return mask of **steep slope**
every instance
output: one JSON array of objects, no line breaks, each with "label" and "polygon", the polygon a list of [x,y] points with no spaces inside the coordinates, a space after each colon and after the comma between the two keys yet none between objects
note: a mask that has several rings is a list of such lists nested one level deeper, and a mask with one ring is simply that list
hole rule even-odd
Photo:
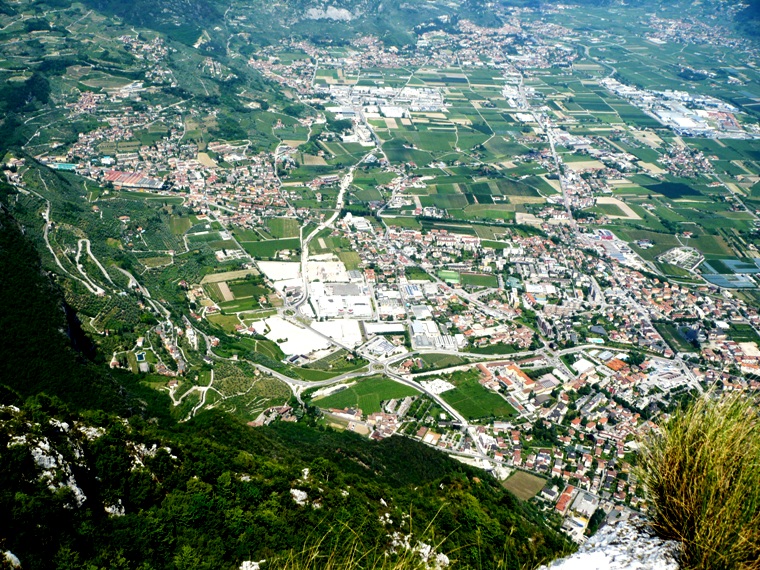
[{"label": "steep slope", "polygon": [[94,566],[112,568],[237,568],[245,560],[276,560],[290,551],[318,545],[339,559],[347,556],[357,535],[374,557],[392,549],[393,540],[413,534],[412,546],[420,541],[435,545],[461,568],[528,568],[569,550],[566,541],[545,527],[539,516],[492,481],[434,451],[402,438],[374,444],[348,433],[315,432],[310,428],[294,424],[255,431],[223,414],[210,413],[168,433],[136,419],[125,422],[116,417],[78,416],[44,397],[30,400],[23,408],[0,407],[0,462],[14,469],[0,469],[0,507],[5,514],[0,523],[0,542],[20,559],[25,569]]},{"label": "steep slope", "polygon": [[737,21],[741,30],[748,35],[755,37],[760,36],[760,0],[748,0],[744,3],[748,6],[743,11],[738,14]]},{"label": "steep slope", "polygon": [[[99,409],[122,413],[144,412],[165,417],[168,403],[155,391],[142,387],[133,376],[125,374],[115,375],[89,362],[87,356],[92,355],[93,347],[81,329],[76,315],[65,303],[59,291],[50,277],[42,272],[37,252],[13,217],[0,205],[0,328],[3,332],[3,340],[0,344],[0,383],[6,395],[5,403],[19,401],[43,392],[61,399],[76,409]],[[0,182],[0,191],[8,191],[8,185]]]}]

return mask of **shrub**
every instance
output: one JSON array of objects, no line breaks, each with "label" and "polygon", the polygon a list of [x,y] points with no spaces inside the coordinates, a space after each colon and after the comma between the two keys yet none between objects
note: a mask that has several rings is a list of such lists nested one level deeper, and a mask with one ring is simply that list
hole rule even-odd
[{"label": "shrub", "polygon": [[705,395],[685,410],[678,411],[662,428],[661,432],[645,442],[638,472],[649,494],[651,526],[660,537],[681,541],[682,545],[681,567],[696,570],[706,569],[743,570],[760,569],[760,418],[757,399],[739,395],[723,396]]}]

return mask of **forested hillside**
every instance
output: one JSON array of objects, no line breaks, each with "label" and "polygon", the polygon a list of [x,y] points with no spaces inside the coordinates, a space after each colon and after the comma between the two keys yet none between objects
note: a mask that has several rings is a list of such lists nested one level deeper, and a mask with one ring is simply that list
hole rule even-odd
[{"label": "forested hillside", "polygon": [[760,0],[748,0],[745,2],[747,6],[739,15],[737,19],[740,27],[744,33],[756,37],[760,36]]}]

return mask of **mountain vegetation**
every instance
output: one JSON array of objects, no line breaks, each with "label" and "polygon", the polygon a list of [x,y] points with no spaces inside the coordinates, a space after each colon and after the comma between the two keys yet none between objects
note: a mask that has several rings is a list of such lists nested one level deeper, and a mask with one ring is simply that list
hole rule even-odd
[{"label": "mountain vegetation", "polygon": [[757,484],[760,479],[760,420],[757,409],[757,400],[739,395],[724,396],[716,400],[709,393],[687,409],[676,412],[659,435],[652,437],[646,444],[638,472],[647,488],[652,505],[650,512],[653,528],[661,537],[682,542],[681,564],[684,569],[705,570],[719,568],[731,570],[760,568],[760,489]]},{"label": "mountain vegetation", "polygon": [[760,35],[760,0],[748,0],[745,2],[746,6],[738,15],[737,20],[740,28],[745,34],[756,37]]}]

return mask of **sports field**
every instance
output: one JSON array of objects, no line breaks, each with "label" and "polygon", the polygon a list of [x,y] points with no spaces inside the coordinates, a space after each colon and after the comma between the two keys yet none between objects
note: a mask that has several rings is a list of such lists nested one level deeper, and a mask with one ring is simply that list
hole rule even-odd
[{"label": "sports field", "polygon": [[393,399],[419,395],[416,390],[383,377],[374,377],[365,380],[361,380],[347,389],[314,401],[315,405],[323,409],[330,408],[342,409],[359,407],[365,415],[381,411],[381,402]]}]

